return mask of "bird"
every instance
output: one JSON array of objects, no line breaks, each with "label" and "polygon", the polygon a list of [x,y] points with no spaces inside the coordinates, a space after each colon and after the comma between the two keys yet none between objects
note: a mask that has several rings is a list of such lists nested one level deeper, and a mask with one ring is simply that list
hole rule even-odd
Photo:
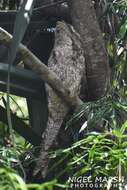
[{"label": "bird", "polygon": [[[50,57],[48,61],[48,65],[49,69],[53,71],[60,79],[64,85],[68,88],[72,96],[75,95],[80,95],[82,77],[83,78],[85,74],[85,62],[84,51],[82,47],[82,44],[80,36],[71,25],[66,23],[63,21],[58,21],[56,25],[55,36],[55,41],[53,49],[52,49]],[[46,129],[43,134],[42,137],[42,141],[39,159],[37,161],[36,166],[34,171],[34,175],[36,175],[40,170],[42,175],[44,177],[45,177],[47,173],[49,161],[50,161],[48,153],[52,146],[59,132],[64,119],[68,112],[70,108],[63,101],[53,90],[50,86],[46,84],[46,89],[48,100],[48,107],[49,113],[47,125]]]}]

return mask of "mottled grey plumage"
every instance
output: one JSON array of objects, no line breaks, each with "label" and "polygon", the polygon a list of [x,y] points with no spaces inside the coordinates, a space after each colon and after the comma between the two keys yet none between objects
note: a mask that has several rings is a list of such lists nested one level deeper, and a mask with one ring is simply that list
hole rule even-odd
[{"label": "mottled grey plumage", "polygon": [[[48,65],[51,70],[56,73],[63,83],[69,90],[70,88],[71,95],[75,94],[80,95],[81,80],[84,74],[85,70],[85,62],[83,50],[82,48],[80,36],[76,33],[72,26],[66,24],[66,23],[62,22],[58,22],[57,25],[55,35],[55,44],[48,62]],[[48,124],[46,130],[43,135],[43,137],[40,157],[38,162],[37,165],[35,173],[39,170],[43,171],[42,172],[42,175],[45,176],[48,165],[48,152],[57,136],[60,128],[65,117],[69,110],[68,106],[57,96],[51,88],[47,85],[48,103],[49,113]]]}]

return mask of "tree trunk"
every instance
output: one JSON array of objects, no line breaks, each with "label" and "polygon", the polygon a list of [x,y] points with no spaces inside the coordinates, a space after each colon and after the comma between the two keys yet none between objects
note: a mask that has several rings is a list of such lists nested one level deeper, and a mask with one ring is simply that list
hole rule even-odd
[{"label": "tree trunk", "polygon": [[[91,0],[70,0],[69,6],[71,11],[72,23],[74,27],[81,36],[82,40],[82,44],[84,48],[84,54],[86,61],[86,67],[87,87],[87,93],[83,91],[85,90],[82,83],[82,92],[80,93],[84,94],[84,98],[84,99],[93,100],[99,99],[101,97],[106,93],[108,81],[109,81],[109,71],[108,58],[103,39],[96,16],[93,4]],[[85,94],[88,94],[86,98]]]}]

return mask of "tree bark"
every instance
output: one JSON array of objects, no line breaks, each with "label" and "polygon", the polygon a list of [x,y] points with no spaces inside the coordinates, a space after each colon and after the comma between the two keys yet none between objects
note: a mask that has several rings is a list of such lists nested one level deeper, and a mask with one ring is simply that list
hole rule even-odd
[{"label": "tree bark", "polygon": [[[104,41],[97,20],[93,4],[91,0],[70,0],[69,7],[70,7],[72,23],[77,32],[79,33],[82,39],[82,44],[84,48],[84,54],[86,61],[86,69],[87,85],[87,97],[83,97],[88,99],[89,100],[95,100],[101,98],[106,92],[109,80],[109,68],[107,52],[106,51]],[[83,86],[82,84],[82,91],[84,91]],[[82,94],[86,94],[86,93],[82,93]]]}]

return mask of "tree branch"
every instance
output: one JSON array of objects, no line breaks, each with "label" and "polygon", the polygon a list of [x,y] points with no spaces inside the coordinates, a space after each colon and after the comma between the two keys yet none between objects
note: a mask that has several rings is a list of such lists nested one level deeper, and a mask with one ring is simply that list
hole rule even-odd
[{"label": "tree branch", "polygon": [[[84,50],[84,54],[86,62],[86,71],[88,94],[88,98],[86,99],[92,100],[96,100],[104,96],[107,91],[107,88],[109,84],[110,72],[108,58],[103,38],[96,16],[93,3],[91,0],[70,0],[69,3],[70,10],[72,22],[72,24],[77,32],[79,33],[82,39],[82,43]],[[87,93],[82,93],[85,94]]]},{"label": "tree branch", "polygon": [[[83,103],[79,97],[74,95],[72,97],[70,90],[67,88],[65,86],[62,82],[57,76],[54,72],[53,72],[44,64],[29,50],[23,45],[21,43],[17,51],[20,55],[26,65],[30,68],[36,73],[40,76],[41,79],[45,81],[66,104],[68,107],[72,107],[77,108]],[[12,37],[9,33],[0,27],[0,42],[5,45],[8,46],[10,45]]]}]

